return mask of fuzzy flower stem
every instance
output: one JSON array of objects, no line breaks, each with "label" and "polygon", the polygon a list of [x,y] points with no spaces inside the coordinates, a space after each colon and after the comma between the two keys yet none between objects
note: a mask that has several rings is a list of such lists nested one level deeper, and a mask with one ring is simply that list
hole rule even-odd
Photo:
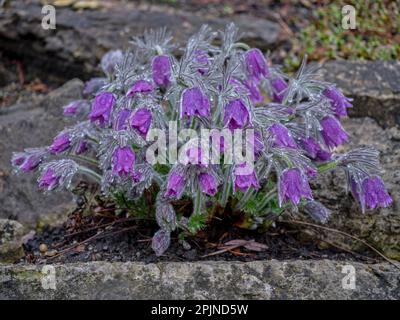
[{"label": "fuzzy flower stem", "polygon": [[241,199],[240,200],[235,208],[237,210],[239,210],[243,208],[247,203],[254,193],[255,190],[252,188],[248,188]]},{"label": "fuzzy flower stem", "polygon": [[202,193],[200,189],[200,187],[197,191],[194,201],[194,206],[193,213],[194,215],[198,215],[201,214],[201,207],[202,197]]},{"label": "fuzzy flower stem", "polygon": [[87,175],[88,176],[92,177],[94,180],[100,184],[102,179],[102,178],[99,174],[88,168],[83,166],[79,166],[78,170],[82,173]]},{"label": "fuzzy flower stem", "polygon": [[265,194],[258,206],[258,210],[262,210],[276,195],[277,188],[275,186],[274,188],[269,191],[269,192]]},{"label": "fuzzy flower stem", "polygon": [[339,162],[335,160],[333,161],[322,164],[317,167],[318,173],[322,173],[328,171],[337,167],[338,163]]},{"label": "fuzzy flower stem", "polygon": [[172,117],[171,115],[172,120],[176,121],[179,117],[179,111],[175,109],[171,101],[169,100],[167,100],[168,106],[170,110]]},{"label": "fuzzy flower stem", "polygon": [[232,183],[230,175],[230,170],[228,169],[226,169],[225,174],[223,187],[222,192],[220,198],[220,202],[221,206],[225,207],[229,196],[229,193],[231,186]]},{"label": "fuzzy flower stem", "polygon": [[191,119],[190,128],[191,129],[193,129],[193,131],[196,127],[196,119],[194,117]]},{"label": "fuzzy flower stem", "polygon": [[87,136],[87,139],[92,141],[93,142],[97,144],[99,144],[99,140],[98,140],[95,138],[91,136]]},{"label": "fuzzy flower stem", "polygon": [[96,160],[85,156],[77,155],[70,154],[69,156],[74,159],[84,161],[91,164],[95,166],[98,166],[99,164],[100,163]]},{"label": "fuzzy flower stem", "polygon": [[249,50],[250,49],[250,45],[249,47],[246,43],[240,42],[235,43],[232,47],[235,48],[240,48],[245,50]]}]

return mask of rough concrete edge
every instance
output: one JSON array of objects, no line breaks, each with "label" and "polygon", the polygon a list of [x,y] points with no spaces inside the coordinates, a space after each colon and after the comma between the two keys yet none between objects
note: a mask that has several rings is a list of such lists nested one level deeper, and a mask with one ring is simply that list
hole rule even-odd
[{"label": "rough concrete edge", "polygon": [[[183,262],[161,262],[148,264],[141,262],[96,262],[61,264],[53,264],[54,270],[63,280],[59,286],[60,290],[44,290],[42,284],[44,273],[41,265],[14,265],[0,264],[0,299],[8,298],[27,299],[204,299],[400,299],[400,271],[388,263],[381,263],[370,265],[349,261],[334,261],[325,259],[323,260],[272,260],[248,262],[225,261]],[[349,264],[356,270],[359,283],[358,289],[348,290],[341,288],[343,279],[346,275],[342,268]]]}]

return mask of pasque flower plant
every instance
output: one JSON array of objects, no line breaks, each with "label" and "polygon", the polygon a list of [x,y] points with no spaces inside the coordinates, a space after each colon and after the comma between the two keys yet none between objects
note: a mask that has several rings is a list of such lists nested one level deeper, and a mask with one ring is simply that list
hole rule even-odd
[{"label": "pasque flower plant", "polygon": [[[72,189],[77,182],[85,177],[100,185],[103,197],[112,200],[121,194],[130,201],[140,202],[146,189],[154,190],[154,211],[152,216],[161,229],[154,236],[152,246],[158,256],[169,247],[172,232],[196,232],[218,208],[228,207],[249,217],[257,216],[255,228],[264,220],[271,219],[271,207],[276,216],[288,210],[302,210],[323,224],[329,219],[330,211],[313,198],[310,181],[327,170],[342,169],[346,172],[348,189],[359,203],[362,211],[390,205],[392,201],[381,179],[378,152],[368,147],[357,148],[341,155],[336,148],[348,141],[349,137],[339,121],[353,105],[335,85],[318,80],[316,67],[307,67],[305,60],[294,77],[288,76],[266,59],[262,52],[239,41],[240,36],[236,27],[230,23],[224,31],[214,32],[206,25],[191,37],[184,48],[178,48],[172,42],[172,38],[165,30],[151,31],[132,40],[132,49],[125,51],[111,51],[102,58],[101,66],[107,77],[91,79],[85,87],[86,100],[71,101],[64,109],[64,116],[77,118],[77,123],[59,133],[48,147],[27,149],[13,154],[12,163],[17,172],[39,171],[39,188],[47,190],[64,188]],[[178,139],[176,144],[187,158],[184,162],[171,158],[162,164],[149,162],[147,156],[154,142],[149,137],[154,129],[169,132],[172,120],[176,123],[177,131],[226,130],[232,134],[240,130],[250,130],[246,138],[252,147],[254,162],[250,164],[236,158],[227,163],[224,152],[230,147],[225,135],[217,136],[217,149],[224,155],[219,155],[220,163],[207,162],[212,147],[200,144],[184,149],[193,139]],[[176,199],[190,199],[194,205],[191,215],[176,213]],[[181,49],[179,59],[174,55]]]}]

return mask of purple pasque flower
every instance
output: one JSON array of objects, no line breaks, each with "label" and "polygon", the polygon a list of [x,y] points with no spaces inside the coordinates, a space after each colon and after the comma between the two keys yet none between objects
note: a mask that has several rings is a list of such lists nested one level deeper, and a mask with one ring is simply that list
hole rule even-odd
[{"label": "purple pasque flower", "polygon": [[208,73],[210,64],[209,57],[209,56],[206,51],[200,49],[195,51],[195,61],[202,67],[198,69],[198,72],[202,75],[204,75]]},{"label": "purple pasque flower", "polygon": [[70,148],[71,144],[71,139],[68,133],[61,133],[54,139],[52,144],[50,145],[49,149],[52,154],[58,154]]},{"label": "purple pasque flower", "polygon": [[268,128],[268,132],[270,133],[273,138],[273,146],[276,147],[281,147],[297,149],[297,146],[295,142],[288,129],[283,125],[279,123],[274,124]]},{"label": "purple pasque flower", "polygon": [[97,94],[92,104],[92,109],[89,115],[90,122],[97,122],[101,125],[108,124],[110,118],[111,112],[116,100],[113,94],[109,92],[102,92]]},{"label": "purple pasque flower", "polygon": [[304,150],[306,151],[308,156],[312,159],[318,161],[326,161],[330,160],[332,155],[330,151],[323,150],[319,143],[312,137],[307,137],[309,138],[303,138],[301,142]]},{"label": "purple pasque flower", "polygon": [[386,189],[382,180],[379,176],[372,176],[363,180],[362,185],[362,190],[364,194],[364,198],[365,206],[369,209],[374,209],[377,207],[382,207],[384,208],[389,206],[393,201]]},{"label": "purple pasque flower", "polygon": [[93,78],[86,82],[85,85],[83,92],[84,95],[91,95],[97,93],[101,88],[107,84],[107,78],[103,78],[97,77],[98,78]]},{"label": "purple pasque flower", "polygon": [[128,97],[133,97],[138,93],[146,94],[151,92],[154,90],[154,86],[153,85],[150,81],[144,80],[137,80],[128,91],[126,95]]},{"label": "purple pasque flower", "polygon": [[327,147],[332,148],[336,147],[348,141],[348,136],[340,123],[335,117],[331,116],[327,116],[321,120],[322,131],[321,132],[322,136]]},{"label": "purple pasque flower", "polygon": [[238,189],[242,192],[246,192],[248,188],[252,187],[256,190],[260,188],[260,187],[254,168],[250,167],[248,164],[244,163],[236,166],[234,172],[234,192]]},{"label": "purple pasque flower", "polygon": [[164,196],[166,197],[179,199],[182,195],[185,184],[185,180],[183,176],[180,174],[174,171],[169,175],[167,183],[167,189]]},{"label": "purple pasque flower", "polygon": [[30,149],[26,149],[25,152],[21,152],[13,153],[11,161],[12,166],[17,170],[19,171],[19,170],[26,173],[35,170],[39,165],[42,161],[44,157],[46,154],[46,150],[42,148],[32,148]]},{"label": "purple pasque flower", "polygon": [[35,155],[29,155],[24,162],[20,167],[20,169],[24,172],[29,172],[35,170],[41,162],[43,158]]},{"label": "purple pasque flower", "polygon": [[255,104],[262,103],[264,100],[264,98],[261,93],[257,84],[250,80],[246,80],[244,83],[245,88],[248,90],[250,100]]},{"label": "purple pasque flower", "polygon": [[269,76],[269,72],[266,60],[264,56],[260,50],[256,48],[251,48],[253,49],[248,50],[244,55],[245,66],[248,74],[251,79],[257,82],[261,80],[263,78],[265,78]]},{"label": "purple pasque flower", "polygon": [[124,108],[118,112],[118,113],[116,118],[114,122],[114,130],[120,131],[121,130],[126,130],[128,126],[128,125],[127,121],[130,116],[132,112],[130,109]]},{"label": "purple pasque flower", "polygon": [[330,86],[323,91],[322,94],[329,99],[332,108],[333,108],[334,112],[337,117],[347,116],[347,108],[351,108],[352,104],[351,103],[352,99],[345,97],[341,91],[335,87],[334,86]]},{"label": "purple pasque flower", "polygon": [[172,69],[170,57],[166,55],[160,55],[155,57],[154,57],[152,61],[152,77],[154,82],[157,86],[165,88],[169,85],[171,81],[171,77]]},{"label": "purple pasque flower", "polygon": [[270,83],[271,85],[273,96],[273,102],[280,103],[282,103],[286,92],[286,90],[288,87],[288,85],[285,80],[279,77],[275,77],[277,78],[272,79]]},{"label": "purple pasque flower", "polygon": [[135,154],[133,150],[129,147],[125,146],[127,147],[117,147],[114,151],[112,157],[112,172],[114,175],[123,176],[127,176],[133,173],[135,161]]},{"label": "purple pasque flower", "polygon": [[73,116],[75,115],[80,111],[78,110],[84,106],[84,101],[80,100],[76,100],[78,101],[74,101],[63,107],[63,114],[66,116]]},{"label": "purple pasque flower", "polygon": [[210,196],[214,196],[217,192],[218,188],[218,184],[216,178],[211,174],[204,172],[199,174],[199,180],[200,190]]},{"label": "purple pasque flower", "polygon": [[17,167],[21,166],[25,161],[26,161],[27,157],[26,153],[19,152],[17,153],[13,153],[11,160],[11,162],[12,166]]},{"label": "purple pasque flower", "polygon": [[152,114],[151,111],[146,108],[140,108],[132,115],[129,121],[132,128],[138,130],[139,134],[145,137],[146,137],[147,134],[151,125],[152,118]]},{"label": "purple pasque flower", "polygon": [[247,126],[250,122],[250,115],[249,111],[244,102],[240,99],[236,99],[231,101],[225,106],[224,111],[224,126],[229,128],[231,130],[237,129],[241,129]]},{"label": "purple pasque flower", "polygon": [[168,248],[170,244],[171,238],[171,234],[170,230],[160,229],[154,235],[152,239],[152,243],[151,246],[153,250],[157,256],[161,256]]},{"label": "purple pasque flower", "polygon": [[307,201],[304,207],[305,212],[307,213],[315,220],[322,223],[326,223],[329,219],[331,215],[331,211],[318,201],[310,200],[311,201]]},{"label": "purple pasque flower", "polygon": [[203,117],[209,117],[211,114],[211,103],[208,97],[203,93],[201,89],[197,87],[188,88],[183,91],[181,99],[181,119],[185,116],[190,118],[194,116]]},{"label": "purple pasque flower", "polygon": [[303,198],[312,200],[312,193],[306,176],[300,169],[296,168],[290,168],[284,170],[281,175],[279,179],[279,200],[280,206],[285,202],[290,200],[294,205],[298,205],[302,197]]},{"label": "purple pasque flower", "polygon": [[40,179],[39,180],[39,187],[41,188],[45,188],[49,190],[53,190],[54,189],[58,186],[60,178],[60,176],[58,176],[53,168],[48,168],[42,175]]},{"label": "purple pasque flower", "polygon": [[100,65],[105,74],[112,74],[114,71],[115,66],[123,60],[123,54],[121,50],[111,50],[102,57]]}]

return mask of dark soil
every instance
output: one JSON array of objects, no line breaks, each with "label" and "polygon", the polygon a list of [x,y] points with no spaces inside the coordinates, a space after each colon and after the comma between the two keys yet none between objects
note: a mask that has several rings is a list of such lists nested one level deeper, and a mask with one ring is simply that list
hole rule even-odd
[{"label": "dark soil", "polygon": [[[276,222],[275,226],[263,233],[241,229],[231,226],[212,225],[195,237],[186,238],[186,244],[179,241],[177,232],[173,233],[170,246],[163,256],[157,257],[151,247],[151,237],[157,229],[156,225],[150,221],[136,220],[132,218],[101,217],[97,216],[82,217],[78,212],[71,215],[69,220],[61,226],[51,228],[47,226],[24,245],[26,256],[23,262],[36,263],[63,263],[97,261],[139,261],[147,263],[162,261],[190,261],[207,260],[230,261],[247,261],[277,259],[325,259],[361,261],[365,263],[372,263],[380,260],[377,256],[369,252],[357,253],[346,252],[338,248],[320,249],[316,239],[312,242],[304,242],[299,240],[299,235],[302,231],[282,222]],[[233,239],[250,240],[266,245],[267,249],[260,252],[251,251],[241,247],[215,254],[223,248],[225,243]]]}]

